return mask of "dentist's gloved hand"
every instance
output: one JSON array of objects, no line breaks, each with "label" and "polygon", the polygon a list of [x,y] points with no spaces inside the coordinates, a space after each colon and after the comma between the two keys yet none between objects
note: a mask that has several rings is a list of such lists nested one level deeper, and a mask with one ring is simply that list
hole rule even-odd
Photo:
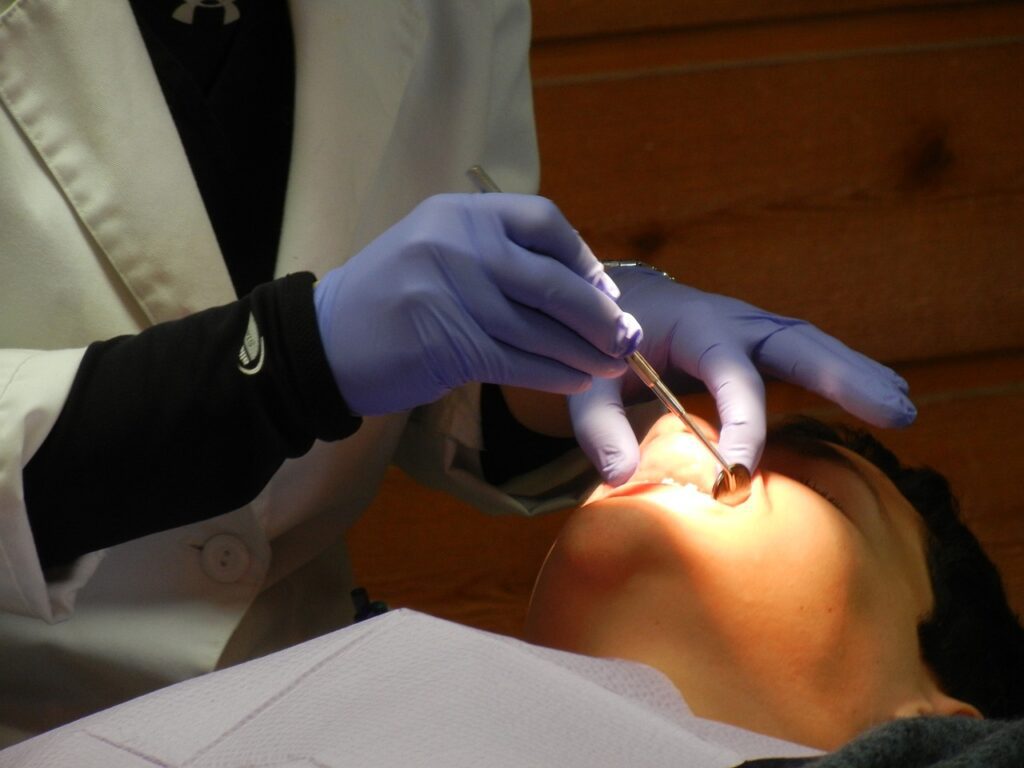
[{"label": "dentist's gloved hand", "polygon": [[354,414],[365,416],[396,412],[434,401],[450,390],[472,380],[567,394],[584,390],[594,377],[612,377],[625,372],[624,356],[634,350],[641,335],[638,324],[613,301],[619,293],[601,265],[552,202],[540,197],[510,194],[453,194],[430,197],[342,266],[329,272],[315,287],[314,298],[321,339],[339,391]]},{"label": "dentist's gloved hand", "polygon": [[[917,414],[907,396],[908,386],[895,372],[856,352],[804,321],[775,315],[738,300],[693,289],[644,267],[609,267],[609,272],[621,291],[620,306],[639,320],[644,332],[640,350],[675,393],[681,394],[705,387],[714,396],[722,426],[719,449],[730,465],[739,463],[754,473],[764,446],[766,427],[764,386],[759,371],[800,386],[832,400],[852,414],[878,427],[908,426]],[[631,371],[615,380],[595,380],[590,390],[569,397],[569,407],[577,439],[606,481],[615,486],[627,481],[639,462],[637,442],[623,414],[623,405],[650,399],[649,391]]]}]

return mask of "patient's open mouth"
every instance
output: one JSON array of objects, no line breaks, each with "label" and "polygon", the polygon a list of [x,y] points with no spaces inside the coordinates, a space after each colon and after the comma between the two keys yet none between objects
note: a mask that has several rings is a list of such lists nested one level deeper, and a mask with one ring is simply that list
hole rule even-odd
[{"label": "patient's open mouth", "polygon": [[710,494],[691,482],[680,482],[671,477],[665,477],[659,480],[651,479],[636,479],[614,488],[602,486],[588,499],[587,504],[603,499],[636,496],[666,490],[674,489],[683,492],[703,495],[711,499]]},{"label": "patient's open mouth", "polygon": [[665,417],[652,429],[641,443],[639,464],[634,474],[626,483],[616,488],[603,484],[594,491],[586,503],[612,497],[634,496],[646,493],[665,491],[679,491],[689,486],[688,490],[709,498],[718,472],[718,465],[693,433],[683,427],[681,422],[671,417]]}]

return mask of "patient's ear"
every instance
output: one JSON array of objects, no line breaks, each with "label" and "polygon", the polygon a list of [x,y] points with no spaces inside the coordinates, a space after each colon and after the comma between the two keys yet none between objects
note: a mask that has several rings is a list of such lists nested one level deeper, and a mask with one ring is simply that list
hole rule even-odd
[{"label": "patient's ear", "polygon": [[898,707],[895,713],[895,718],[903,718],[923,716],[960,716],[983,720],[983,714],[971,704],[948,695],[935,687],[931,692],[925,694]]},{"label": "patient's ear", "polygon": [[958,716],[969,717],[975,719],[983,719],[982,713],[974,706],[967,702],[955,698],[939,691],[937,696],[933,697],[934,714],[948,716]]}]

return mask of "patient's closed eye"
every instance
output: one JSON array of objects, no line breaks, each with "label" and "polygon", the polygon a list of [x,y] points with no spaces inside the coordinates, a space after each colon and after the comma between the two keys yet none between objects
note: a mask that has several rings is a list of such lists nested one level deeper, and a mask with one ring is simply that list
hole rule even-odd
[{"label": "patient's closed eye", "polygon": [[826,500],[842,512],[847,511],[841,501],[833,494],[829,490],[818,483],[812,480],[804,478],[795,478],[799,482]]}]

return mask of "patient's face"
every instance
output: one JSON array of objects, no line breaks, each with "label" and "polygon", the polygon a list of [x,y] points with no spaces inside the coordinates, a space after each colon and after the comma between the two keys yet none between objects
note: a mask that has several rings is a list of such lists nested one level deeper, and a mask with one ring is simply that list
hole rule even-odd
[{"label": "patient's face", "polygon": [[633,481],[616,489],[603,486],[568,521],[539,576],[527,624],[527,639],[584,654],[635,659],[657,667],[672,679],[697,714],[819,747],[835,747],[877,721],[924,710],[913,694],[933,692],[931,677],[920,659],[916,627],[933,605],[920,516],[877,468],[854,454],[838,449],[846,461],[803,455],[769,441],[748,502],[734,508],[720,504],[700,490],[711,487],[717,469],[707,452],[676,418],[666,417],[657,423],[641,445],[641,465]]}]

